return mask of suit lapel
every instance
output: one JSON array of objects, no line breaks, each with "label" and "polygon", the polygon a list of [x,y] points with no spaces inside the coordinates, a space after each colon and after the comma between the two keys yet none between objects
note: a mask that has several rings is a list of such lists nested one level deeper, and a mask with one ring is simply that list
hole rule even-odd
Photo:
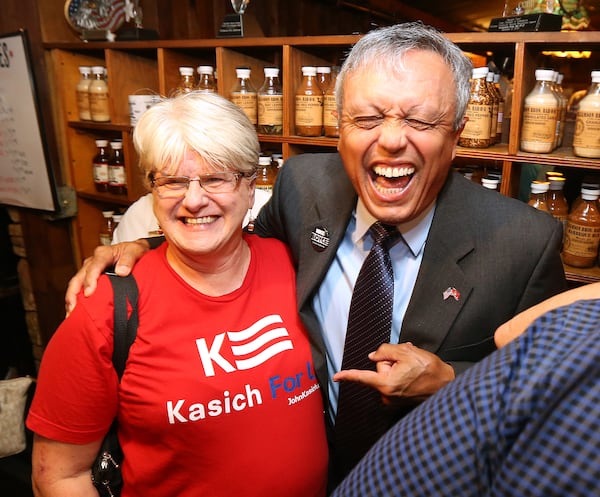
[{"label": "suit lapel", "polygon": [[436,210],[424,251],[424,255],[415,286],[403,322],[400,338],[401,342],[412,341],[415,345],[435,353],[445,338],[460,311],[466,303],[473,288],[473,283],[466,277],[459,264],[460,260],[473,251],[474,245],[469,226],[464,224],[464,219],[469,219],[469,214],[465,210],[461,185],[452,172],[448,181],[438,200]]},{"label": "suit lapel", "polygon": [[[297,286],[297,292],[299,309],[303,309],[305,305],[310,305],[310,301],[325,275],[343,238],[349,220],[356,203],[357,196],[344,171],[338,156],[335,156],[339,164],[339,174],[331,174],[331,170],[322,180],[325,186],[320,189],[321,194],[316,196],[305,217],[306,221],[300,228],[301,234],[299,246],[299,259]],[[323,232],[329,244],[325,248],[320,247],[318,237],[323,236]]]}]

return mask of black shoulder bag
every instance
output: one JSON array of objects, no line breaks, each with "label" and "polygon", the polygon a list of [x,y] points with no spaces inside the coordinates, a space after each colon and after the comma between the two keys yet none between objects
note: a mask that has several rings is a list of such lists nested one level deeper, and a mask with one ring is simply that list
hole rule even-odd
[{"label": "black shoulder bag", "polygon": [[[138,312],[137,308],[138,296],[138,290],[135,280],[131,274],[126,277],[120,277],[112,273],[106,272],[113,286],[114,296],[114,349],[112,358],[114,367],[120,380],[122,376],[130,347],[135,339],[138,325]],[[92,480],[101,497],[118,497],[121,493],[122,483],[121,466],[123,455],[117,436],[117,420],[116,417],[104,439],[91,469]],[[132,309],[131,316],[127,319],[127,300],[129,300]]]}]

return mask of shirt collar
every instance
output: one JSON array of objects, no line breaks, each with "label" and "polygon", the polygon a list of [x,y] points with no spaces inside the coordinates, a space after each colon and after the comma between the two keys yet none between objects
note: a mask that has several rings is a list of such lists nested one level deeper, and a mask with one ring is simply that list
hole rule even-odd
[{"label": "shirt collar", "polygon": [[[418,217],[408,222],[397,225],[397,228],[400,232],[405,242],[415,257],[423,250],[433,218],[435,212],[436,202],[434,201],[431,205],[424,210]],[[364,238],[372,224],[378,220],[368,211],[360,197],[353,214],[356,222],[356,227],[352,236],[353,244]]]}]

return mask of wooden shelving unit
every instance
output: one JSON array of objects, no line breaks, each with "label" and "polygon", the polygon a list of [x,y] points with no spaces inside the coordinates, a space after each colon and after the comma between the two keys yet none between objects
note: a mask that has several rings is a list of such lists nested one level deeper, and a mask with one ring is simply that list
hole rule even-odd
[{"label": "wooden shelving unit", "polygon": [[[226,97],[235,80],[235,66],[251,67],[251,78],[257,88],[262,84],[264,66],[280,66],[284,98],[283,134],[279,136],[258,135],[264,151],[282,153],[285,158],[301,153],[336,150],[336,139],[323,137],[311,138],[296,136],[294,128],[294,96],[303,65],[340,65],[347,51],[360,35],[325,36],[262,38],[137,41],[128,42],[50,43],[44,44],[54,87],[54,113],[61,156],[67,177],[78,193],[78,215],[74,220],[75,250],[80,259],[90,255],[97,244],[102,208],[127,206],[145,192],[136,164],[137,159],[131,141],[131,128],[129,124],[128,96],[145,88],[162,95],[169,95],[176,86],[179,78],[178,67],[182,65],[211,65],[216,68],[219,93]],[[483,60],[502,57],[512,61],[514,77],[510,121],[501,143],[486,149],[471,149],[459,147],[457,155],[460,161],[492,165],[503,170],[501,192],[506,195],[517,196],[521,163],[532,163],[600,172],[600,161],[573,157],[570,143],[550,154],[531,154],[518,151],[523,100],[533,86],[535,68],[551,66],[565,74],[564,87],[578,90],[589,86],[591,69],[600,68],[600,32],[545,32],[541,33],[451,33],[446,35],[464,50]],[[79,65],[103,65],[107,67],[112,119],[111,124],[100,124],[78,121],[75,87],[79,78],[78,69]],[[96,138],[122,139],[128,172],[128,195],[124,197],[95,193],[93,185],[91,159],[95,152],[94,142]],[[578,283],[600,280],[600,267],[582,271],[567,267],[568,278]],[[558,59],[544,53],[557,50],[592,51],[590,59]]]}]

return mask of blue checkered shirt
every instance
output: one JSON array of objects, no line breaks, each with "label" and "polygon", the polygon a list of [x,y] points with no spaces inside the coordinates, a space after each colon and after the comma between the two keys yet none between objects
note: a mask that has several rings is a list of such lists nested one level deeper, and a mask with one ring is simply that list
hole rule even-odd
[{"label": "blue checkered shirt", "polygon": [[384,435],[334,493],[334,497],[400,496],[447,497],[491,496],[498,497],[588,497],[600,495],[600,300],[589,300],[556,309],[538,318],[521,337],[482,360],[413,411]]}]

